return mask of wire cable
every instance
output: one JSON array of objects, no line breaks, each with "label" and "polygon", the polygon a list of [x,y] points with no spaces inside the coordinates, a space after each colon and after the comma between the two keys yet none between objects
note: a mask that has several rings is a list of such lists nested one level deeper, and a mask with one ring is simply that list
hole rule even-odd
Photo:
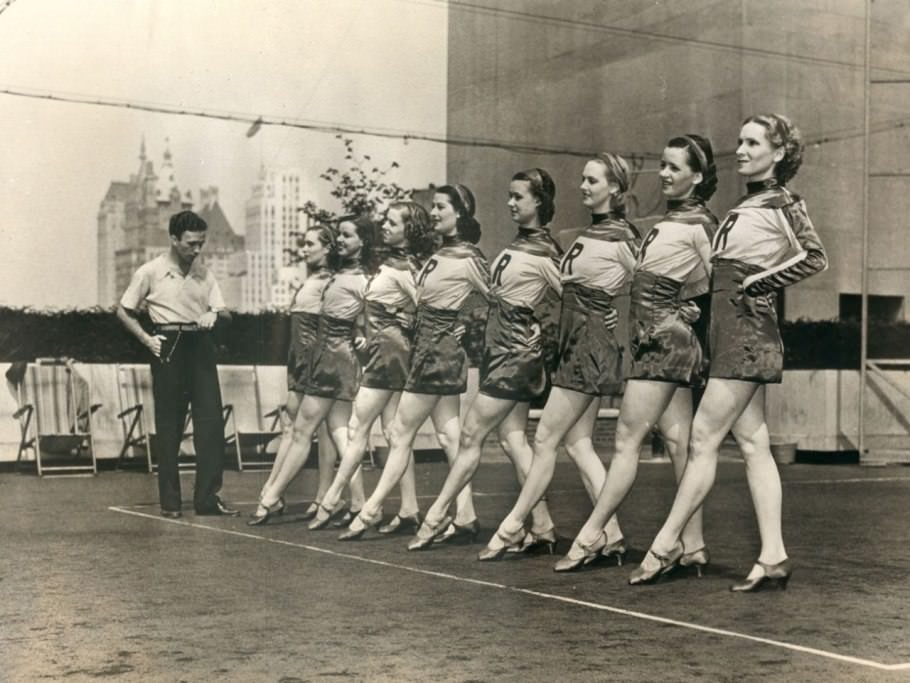
[{"label": "wire cable", "polygon": [[[634,29],[578,19],[572,19],[490,6],[463,0],[397,0],[409,4],[448,8],[470,14],[500,17],[552,26],[573,28],[631,38],[675,44],[693,45],[701,48],[725,52],[811,64],[852,69],[863,69],[864,65],[860,63],[830,58],[814,57],[807,55],[798,55],[766,49],[687,37],[641,29]],[[910,72],[890,67],[874,67],[878,71],[899,74],[906,74]]]},{"label": "wire cable", "polygon": [[[233,112],[223,112],[161,104],[145,103],[84,95],[54,93],[28,89],[2,87],[0,95],[5,95],[56,102],[109,107],[243,123],[249,126],[278,126],[324,133],[362,135],[383,138],[432,142],[454,146],[491,148],[527,154],[548,154],[588,158],[598,150],[565,148],[513,141],[461,137],[373,127],[359,127],[341,123],[278,118],[253,114]],[[621,151],[617,153],[629,158],[658,159],[658,154]]]}]

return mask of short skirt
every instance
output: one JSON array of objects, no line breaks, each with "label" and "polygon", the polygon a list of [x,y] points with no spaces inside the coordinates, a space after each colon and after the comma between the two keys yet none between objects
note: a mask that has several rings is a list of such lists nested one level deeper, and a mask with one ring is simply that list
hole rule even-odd
[{"label": "short skirt", "polygon": [[679,317],[680,293],[684,283],[669,278],[644,271],[637,271],[633,277],[630,310],[630,335],[631,369],[628,378],[672,382],[690,386],[702,384],[705,375],[704,354],[693,327]]},{"label": "short skirt", "polygon": [[310,361],[304,393],[308,395],[349,401],[353,400],[359,386],[360,376],[360,364],[356,356],[353,344],[353,335],[354,321],[320,315],[318,331]]},{"label": "short skirt", "polygon": [[559,331],[558,362],[552,378],[553,385],[582,393],[598,396],[618,394],[622,387],[622,349],[611,330],[607,329],[604,319],[605,314],[613,309],[611,296],[597,290],[571,283],[564,286]]},{"label": "short skirt", "polygon": [[402,391],[406,385],[410,363],[411,348],[410,331],[405,329],[395,315],[388,312],[383,305],[375,302],[367,302],[366,310],[368,330],[366,357],[360,385],[365,387],[395,391]]},{"label": "short skirt", "polygon": [[464,392],[467,387],[467,355],[459,340],[452,334],[458,324],[459,311],[432,308],[421,304],[417,312],[417,320],[411,357],[411,364],[405,388],[407,392],[437,395],[456,395]]},{"label": "short skirt", "polygon": [[715,259],[712,277],[712,290],[709,347],[711,355],[709,377],[733,379],[758,383],[778,383],[782,382],[783,362],[783,346],[778,326],[776,313],[773,309],[765,312],[753,311],[746,303],[740,288],[744,278],[762,269],[758,266],[731,259]]},{"label": "short skirt", "polygon": [[290,319],[290,339],[287,366],[287,383],[289,391],[303,392],[305,387],[310,358],[318,330],[319,314],[303,312],[292,312]]},{"label": "short skirt", "polygon": [[546,370],[541,338],[541,327],[532,309],[518,306],[496,299],[490,303],[486,325],[484,351],[480,371],[480,393],[493,397],[523,402],[528,402],[542,394],[546,387]]}]

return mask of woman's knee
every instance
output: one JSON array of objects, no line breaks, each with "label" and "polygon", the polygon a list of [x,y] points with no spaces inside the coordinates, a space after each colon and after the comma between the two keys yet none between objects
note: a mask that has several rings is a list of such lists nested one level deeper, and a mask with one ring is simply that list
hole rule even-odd
[{"label": "woman's knee", "polygon": [[436,437],[441,447],[442,448],[447,451],[452,448],[458,445],[460,441],[460,436],[450,431],[436,431]]},{"label": "woman's knee", "polygon": [[[476,423],[468,422],[460,429],[459,442],[461,448],[470,448],[479,447],[482,443],[484,434]],[[452,436],[444,436],[447,440],[451,440]]]}]

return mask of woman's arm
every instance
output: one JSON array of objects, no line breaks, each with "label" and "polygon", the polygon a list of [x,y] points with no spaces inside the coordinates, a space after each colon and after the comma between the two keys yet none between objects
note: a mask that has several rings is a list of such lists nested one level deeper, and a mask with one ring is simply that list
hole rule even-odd
[{"label": "woman's arm", "polygon": [[806,210],[805,204],[801,199],[780,209],[791,230],[800,250],[795,256],[774,267],[747,277],[743,282],[743,288],[746,294],[753,297],[769,293],[777,289],[792,285],[814,274],[825,270],[828,264],[825,250]]}]

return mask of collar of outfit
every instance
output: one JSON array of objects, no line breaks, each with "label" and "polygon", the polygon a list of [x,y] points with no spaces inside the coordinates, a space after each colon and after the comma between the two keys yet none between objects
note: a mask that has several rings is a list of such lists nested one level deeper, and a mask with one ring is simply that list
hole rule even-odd
[{"label": "collar of outfit", "polygon": [[592,213],[591,216],[592,223],[594,225],[607,222],[624,220],[625,216],[623,212],[610,211],[606,213]]},{"label": "collar of outfit", "polygon": [[667,211],[675,211],[694,208],[702,208],[706,203],[700,198],[693,196],[680,199],[671,199],[667,201]]},{"label": "collar of outfit", "polygon": [[763,180],[750,182],[747,183],[747,194],[752,195],[764,190],[782,187],[782,185],[774,176]]},{"label": "collar of outfit", "polygon": [[548,235],[550,231],[548,227],[544,226],[532,227],[526,227],[522,226],[518,228],[518,235],[522,237],[530,237]]}]

